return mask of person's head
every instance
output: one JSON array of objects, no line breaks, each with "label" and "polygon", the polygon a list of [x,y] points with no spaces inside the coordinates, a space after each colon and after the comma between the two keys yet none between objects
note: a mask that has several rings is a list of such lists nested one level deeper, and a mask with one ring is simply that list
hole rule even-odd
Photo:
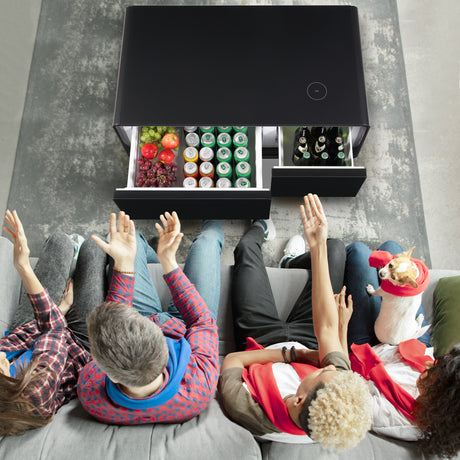
[{"label": "person's head", "polygon": [[458,419],[460,412],[460,344],[457,344],[447,353],[439,357],[435,363],[426,363],[426,371],[422,373],[417,383],[420,394],[416,401],[414,416],[416,422],[422,431],[422,435],[419,441],[420,448],[426,454],[450,457],[454,456],[460,449],[460,433]]},{"label": "person's head", "polygon": [[130,387],[140,387],[150,384],[160,375],[166,366],[168,359],[168,349],[166,341],[160,328],[148,318],[143,316],[130,306],[118,303],[104,303],[92,310],[87,319],[88,332],[91,354],[93,358],[102,371],[106,373],[112,381]]},{"label": "person's head", "polygon": [[34,399],[33,394],[35,389],[40,385],[41,373],[35,371],[38,362],[34,360],[29,364],[20,368],[17,372],[16,378],[10,377],[9,364],[4,352],[0,357],[0,436],[15,435],[20,434],[28,430],[43,426],[47,424],[52,420],[53,416],[45,416],[33,403]]},{"label": "person's head", "polygon": [[327,449],[340,451],[354,447],[363,438],[371,426],[372,418],[372,406],[371,399],[367,384],[362,377],[351,371],[337,371],[335,366],[331,365],[319,369],[303,379],[299,386],[296,394],[286,400],[286,404],[291,417],[313,440],[318,442]]}]

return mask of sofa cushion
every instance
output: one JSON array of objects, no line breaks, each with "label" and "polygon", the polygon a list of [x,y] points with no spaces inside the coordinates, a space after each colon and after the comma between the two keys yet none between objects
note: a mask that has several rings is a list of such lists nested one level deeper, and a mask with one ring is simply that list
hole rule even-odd
[{"label": "sofa cushion", "polygon": [[433,297],[434,311],[434,322],[431,336],[431,340],[434,347],[435,357],[437,357],[451,349],[453,345],[460,342],[460,276],[454,276],[440,279],[434,291]]},{"label": "sofa cushion", "polygon": [[198,416],[182,424],[152,424],[132,426],[105,425],[91,418],[83,409],[78,400],[74,399],[59,410],[52,423],[42,428],[27,432],[20,436],[0,437],[0,458],[5,459],[21,458],[31,460],[39,459],[58,460],[65,458],[73,458],[81,460],[108,459],[162,459],[175,460],[192,459],[201,460],[209,458],[222,459],[261,459],[261,452],[257,443],[248,431],[230,421],[222,412],[216,400],[211,401],[211,405]]}]

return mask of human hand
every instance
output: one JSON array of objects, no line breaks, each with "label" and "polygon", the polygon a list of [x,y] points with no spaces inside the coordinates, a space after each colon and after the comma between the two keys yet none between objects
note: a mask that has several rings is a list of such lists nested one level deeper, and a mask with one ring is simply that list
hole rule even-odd
[{"label": "human hand", "polygon": [[3,226],[3,228],[11,237],[14,247],[14,256],[13,261],[15,268],[19,271],[30,268],[30,252],[22,224],[15,210],[12,213],[7,209],[5,217],[6,222],[11,228]]},{"label": "human hand", "polygon": [[339,294],[334,294],[334,298],[338,309],[339,323],[339,329],[347,331],[349,322],[351,318],[353,311],[353,304],[352,297],[350,294],[345,301],[346,286],[344,286]]},{"label": "human hand", "polygon": [[175,211],[171,214],[165,211],[165,214],[160,216],[161,225],[157,222],[155,226],[159,234],[159,238],[157,250],[157,255],[165,273],[166,274],[178,267],[176,259],[176,253],[183,236],[183,235],[180,231],[181,228],[179,219],[177,214]]},{"label": "human hand", "polygon": [[120,210],[118,217],[118,226],[115,212],[110,215],[110,241],[107,243],[97,236],[92,234],[92,238],[98,245],[98,246],[114,259],[114,269],[123,272],[133,272],[137,246],[136,241],[135,228],[134,223],[127,214]]},{"label": "human hand", "polygon": [[313,249],[322,243],[326,243],[328,232],[328,226],[326,217],[323,210],[322,205],[317,195],[309,194],[304,197],[304,205],[299,206],[305,235],[310,248]]},{"label": "human hand", "polygon": [[63,315],[66,315],[73,303],[73,280],[69,278],[67,282],[65,290],[63,294],[63,296],[60,303],[58,307],[61,311]]}]

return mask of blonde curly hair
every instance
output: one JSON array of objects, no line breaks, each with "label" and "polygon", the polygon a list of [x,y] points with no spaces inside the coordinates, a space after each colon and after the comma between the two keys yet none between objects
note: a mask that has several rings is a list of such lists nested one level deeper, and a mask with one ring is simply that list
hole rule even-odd
[{"label": "blonde curly hair", "polygon": [[357,445],[364,437],[367,431],[371,428],[372,418],[372,402],[367,383],[361,376],[351,371],[342,371],[329,382],[321,386],[317,391],[313,390],[314,394],[313,399],[307,400],[304,406],[307,406],[300,417],[301,425],[307,424],[306,430],[313,440],[318,441],[325,449],[340,451],[349,449]]}]

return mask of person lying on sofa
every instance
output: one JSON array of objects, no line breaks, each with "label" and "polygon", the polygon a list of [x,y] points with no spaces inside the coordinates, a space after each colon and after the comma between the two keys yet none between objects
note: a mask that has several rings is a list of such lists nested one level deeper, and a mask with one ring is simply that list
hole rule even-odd
[{"label": "person lying on sofa", "polygon": [[[262,255],[262,245],[267,227],[265,221],[256,221],[241,239],[234,252],[235,258],[232,293],[236,339],[240,348],[244,348],[244,341],[247,337],[247,350],[228,354],[222,363],[219,389],[225,411],[230,418],[261,438],[283,442],[318,442],[328,449],[344,450],[355,446],[365,435],[371,426],[372,408],[366,380],[350,370],[345,331],[339,329],[339,310],[348,315],[352,307],[351,298],[346,302],[343,281],[345,262],[345,246],[340,240],[327,239],[328,230],[327,221],[320,200],[316,195],[309,194],[300,209],[304,230],[311,252],[300,260],[303,268],[311,268],[312,273],[286,321],[279,319]],[[341,292],[338,297],[333,292]]]},{"label": "person lying on sofa", "polygon": [[[185,422],[198,414],[208,406],[214,394],[218,378],[218,336],[216,322],[220,291],[220,256],[223,244],[223,233],[220,221],[204,221],[201,232],[192,243],[183,272],[176,261],[176,253],[183,236],[176,212],[160,215],[161,224],[155,224],[159,234],[157,255],[141,235],[135,232],[134,224],[127,215],[120,211],[117,227],[115,214],[110,217],[110,242],[106,243],[95,236],[95,240],[114,261],[111,283],[105,303],[95,308],[88,318],[89,336],[93,360],[81,372],[78,384],[78,396],[84,408],[99,421],[112,424],[129,424]],[[159,262],[162,266],[165,280],[172,294],[172,301],[167,312],[162,312],[161,304],[149,274],[148,263]]]},{"label": "person lying on sofa", "polygon": [[76,389],[79,372],[89,360],[89,354],[85,346],[87,340],[86,317],[91,309],[104,299],[106,288],[103,274],[107,257],[91,239],[84,241],[79,250],[73,281],[68,280],[74,259],[75,245],[65,233],[58,232],[49,237],[44,246],[34,273],[29,260],[30,252],[22,224],[16,212],[7,211],[5,218],[7,225],[2,228],[10,235],[14,246],[13,263],[23,282],[23,290],[14,323],[23,322],[0,339],[0,435],[11,435],[48,424],[58,409],[77,395]]},{"label": "person lying on sofa", "polygon": [[[453,456],[460,450],[460,427],[458,423],[458,415],[460,411],[460,344],[455,345],[450,352],[443,354],[433,361],[433,353],[440,355],[430,344],[428,332],[416,340],[409,340],[398,345],[380,344],[374,332],[374,324],[380,310],[381,296],[370,296],[365,289],[368,284],[378,286],[379,282],[377,269],[370,266],[369,261],[372,252],[364,243],[356,242],[347,246],[347,256],[345,270],[345,282],[348,292],[353,298],[354,309],[348,328],[348,341],[351,345],[352,368],[367,376],[373,400],[373,419],[372,430],[380,434],[411,441],[417,441],[422,452],[426,455]],[[396,254],[403,252],[401,246],[393,241],[388,241],[379,247],[380,251]],[[422,306],[416,316],[423,311]]]}]

